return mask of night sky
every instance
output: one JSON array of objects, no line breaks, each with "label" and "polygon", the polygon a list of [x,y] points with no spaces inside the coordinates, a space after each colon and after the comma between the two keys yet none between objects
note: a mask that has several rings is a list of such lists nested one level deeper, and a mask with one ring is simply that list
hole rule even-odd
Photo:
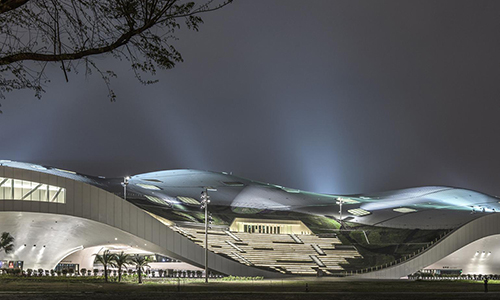
[{"label": "night sky", "polygon": [[108,100],[106,87],[97,74],[86,78],[82,69],[80,74],[70,73],[70,82],[66,83],[62,72],[56,64],[48,71],[52,82],[46,86],[47,93],[38,101],[30,91],[10,93],[1,101],[3,113],[0,117],[0,158],[51,165],[87,174],[117,177],[157,170],[185,168],[229,172],[244,177],[310,191],[326,193],[363,193],[426,185],[445,185],[467,188],[500,196],[500,16],[500,1],[370,1],[237,0],[226,8],[203,16],[205,23],[198,32],[178,31],[179,41],[175,44],[185,61],[171,70],[161,70],[156,77],[161,82],[146,87],[135,79],[129,65],[107,56],[95,59],[104,69],[111,68],[119,74],[112,84],[118,98],[114,104]]}]

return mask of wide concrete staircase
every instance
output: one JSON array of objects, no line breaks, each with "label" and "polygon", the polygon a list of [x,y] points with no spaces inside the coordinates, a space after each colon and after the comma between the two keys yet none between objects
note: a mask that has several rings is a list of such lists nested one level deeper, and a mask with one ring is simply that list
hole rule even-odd
[{"label": "wide concrete staircase", "polygon": [[[220,230],[209,230],[209,250],[229,257],[245,265],[260,267],[277,271],[286,274],[316,275],[319,269],[326,274],[333,274],[344,271],[343,265],[348,264],[347,259],[360,257],[358,251],[353,247],[343,245],[337,237],[320,237],[316,235],[274,234],[232,232]],[[204,247],[205,229],[174,226],[171,228],[200,245]]]}]

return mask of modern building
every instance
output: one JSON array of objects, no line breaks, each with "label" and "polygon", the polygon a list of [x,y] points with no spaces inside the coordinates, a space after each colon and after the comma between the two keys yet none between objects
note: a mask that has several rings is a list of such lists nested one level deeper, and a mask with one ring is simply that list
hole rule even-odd
[{"label": "modern building", "polygon": [[369,278],[400,278],[419,271],[472,274],[500,274],[500,213],[499,198],[470,190],[438,186],[414,188],[367,195],[336,195],[318,194],[250,180],[224,173],[190,170],[173,170],[141,174],[125,179],[88,176],[48,166],[0,160],[0,232],[8,232],[15,237],[15,249],[11,254],[0,253],[1,268],[50,269],[63,265],[89,269],[93,267],[95,254],[107,249],[154,255],[184,262],[196,268],[204,267],[205,216],[200,207],[200,193],[207,190],[211,198],[209,209],[213,221],[208,232],[209,268],[214,272],[230,275],[276,277],[291,275],[351,276]]}]

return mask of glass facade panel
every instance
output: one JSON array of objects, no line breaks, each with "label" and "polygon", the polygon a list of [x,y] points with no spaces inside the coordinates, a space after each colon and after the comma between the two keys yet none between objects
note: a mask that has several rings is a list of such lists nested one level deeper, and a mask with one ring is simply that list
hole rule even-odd
[{"label": "glass facade panel", "polygon": [[4,188],[5,194],[4,192],[5,199],[13,199],[13,188],[12,190],[13,180],[11,179],[7,179],[7,180],[3,186],[1,186],[6,188]]},{"label": "glass facade panel", "polygon": [[66,189],[60,188],[60,191],[58,196],[56,200],[54,201],[60,203],[65,203]]},{"label": "glass facade panel", "polygon": [[45,185],[41,188],[40,193],[40,201],[44,202],[48,202],[49,188],[49,186],[47,185]]},{"label": "glass facade panel", "polygon": [[13,200],[36,201],[60,203],[65,203],[66,195],[66,189],[60,187],[29,181],[0,177],[0,200]]},{"label": "glass facade panel", "polygon": [[13,200],[18,200],[22,199],[22,180],[18,180],[16,179],[14,180],[13,181]]}]

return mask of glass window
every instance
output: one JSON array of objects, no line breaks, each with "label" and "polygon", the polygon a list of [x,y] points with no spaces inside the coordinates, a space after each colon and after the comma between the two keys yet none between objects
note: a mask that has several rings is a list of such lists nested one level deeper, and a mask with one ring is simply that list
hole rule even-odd
[{"label": "glass window", "polygon": [[21,180],[13,180],[14,182],[14,187],[13,185],[14,191],[13,199],[16,200],[20,200],[22,197],[22,193],[23,181]]},{"label": "glass window", "polygon": [[29,181],[8,178],[0,177],[0,200],[13,200],[36,201],[50,202],[61,203],[65,203],[66,193],[66,189],[60,187]]}]

